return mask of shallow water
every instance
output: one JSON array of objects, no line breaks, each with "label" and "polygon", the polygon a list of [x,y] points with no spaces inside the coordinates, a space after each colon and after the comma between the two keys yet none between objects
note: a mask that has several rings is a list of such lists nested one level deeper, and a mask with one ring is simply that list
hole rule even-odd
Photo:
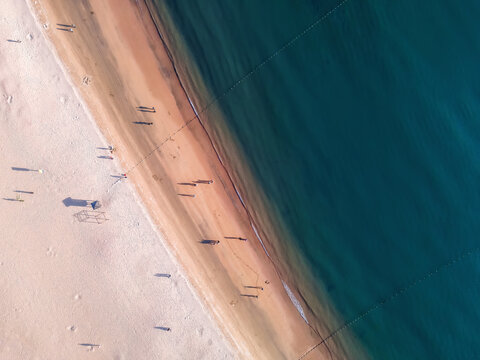
[{"label": "shallow water", "polygon": [[[268,209],[272,223],[283,224],[285,231],[273,243],[303,295],[320,318],[317,304],[333,304],[327,327],[333,332],[347,323],[346,329],[335,333],[329,341],[344,342],[349,358],[356,359],[363,350],[370,359],[478,359],[480,344],[476,337],[480,318],[480,259],[479,244],[480,224],[480,164],[477,160],[480,149],[480,34],[480,2],[472,0],[414,1],[349,0],[343,3],[336,1],[251,1],[157,1],[159,14],[176,62],[198,109],[213,129],[247,200],[260,213]],[[261,190],[257,195],[243,171],[252,173]],[[292,43],[288,43],[318,19],[322,19]],[[348,331],[357,341],[345,340]],[[272,54],[277,54],[259,67]]]}]

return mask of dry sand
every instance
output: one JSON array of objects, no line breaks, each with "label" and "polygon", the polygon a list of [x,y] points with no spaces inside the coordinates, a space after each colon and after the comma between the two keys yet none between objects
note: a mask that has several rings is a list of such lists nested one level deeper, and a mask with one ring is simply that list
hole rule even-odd
[{"label": "dry sand", "polygon": [[[118,161],[98,158],[109,155],[108,151],[96,149],[107,145],[58,65],[24,1],[8,0],[2,2],[0,21],[0,60],[0,249],[0,359],[235,359],[233,350],[192,291],[177,264],[169,254],[136,197],[129,179],[114,184],[117,179],[110,176],[123,172]],[[81,222],[73,215],[89,208],[64,205],[63,200],[68,197],[88,200],[99,199],[103,205],[96,213],[104,212],[108,220],[102,224]],[[45,170],[43,174],[33,171],[12,170],[12,167]],[[171,273],[171,278],[154,277],[155,273]],[[170,332],[153,328],[157,326],[170,327]],[[21,43],[6,42],[7,39],[19,39]],[[24,202],[10,201],[20,195]],[[34,194],[14,192],[15,190],[28,191]]]},{"label": "dry sand", "polygon": [[[2,33],[21,38],[23,43],[2,43],[0,50],[9,65],[2,68],[2,92],[14,98],[10,104],[2,103],[6,119],[2,124],[2,164],[4,168],[1,186],[10,198],[14,189],[34,191],[23,203],[3,200],[1,207],[9,210],[1,225],[8,230],[2,255],[2,308],[13,309],[1,318],[7,344],[0,343],[0,351],[23,358],[40,351],[57,351],[61,359],[91,349],[78,343],[101,344],[100,348],[92,348],[99,358],[113,358],[122,353],[125,359],[177,358],[184,359],[239,357],[249,359],[296,359],[322,340],[302,319],[288,297],[276,272],[250,228],[248,218],[202,127],[194,116],[142,1],[117,1],[32,0],[31,4],[41,26],[35,28],[22,0],[8,0],[2,11],[10,16],[2,24]],[[109,220],[101,225],[80,223],[72,216],[84,208],[65,207],[62,200],[68,197],[79,199],[100,199]],[[106,141],[102,141],[46,47],[40,31],[52,41],[69,79],[85,101]],[[223,331],[221,335],[201,307],[163,247],[162,237],[185,270],[192,285]],[[133,195],[132,184],[162,236],[156,235]],[[96,158],[109,153],[95,148],[105,146],[107,142],[116,146],[115,161]],[[11,171],[10,166],[45,168],[45,174]],[[303,359],[321,359],[329,352],[320,345]],[[193,187],[179,184],[198,179],[214,179],[214,184]],[[78,26],[73,33],[56,30],[56,23],[74,23]],[[139,105],[156,107],[156,113],[142,113],[135,110]],[[109,176],[128,172],[128,180],[117,181]],[[153,277],[156,272],[173,272],[171,279]],[[154,326],[171,326],[172,332],[155,331]],[[215,246],[201,244],[202,239],[220,240]],[[224,236],[243,236],[249,241],[227,240]],[[260,286],[265,290],[251,289],[244,286]],[[33,40],[25,40],[29,31]],[[196,196],[183,198],[182,193]]]}]

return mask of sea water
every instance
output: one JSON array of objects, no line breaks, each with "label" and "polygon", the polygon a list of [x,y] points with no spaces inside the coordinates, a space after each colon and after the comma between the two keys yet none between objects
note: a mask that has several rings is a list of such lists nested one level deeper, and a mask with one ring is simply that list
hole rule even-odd
[{"label": "sea water", "polygon": [[202,117],[207,121],[241,184],[243,171],[252,175],[261,195],[249,191],[248,182],[240,185],[248,202],[260,217],[261,205],[284,231],[272,243],[277,254],[283,256],[280,266],[290,268],[289,280],[293,279],[321,322],[322,314],[314,303],[330,304],[328,322],[329,342],[343,343],[346,336],[355,338],[344,346],[348,358],[357,359],[362,354],[371,359],[480,359],[480,160],[480,2],[476,0],[344,0],[262,0],[227,1],[223,0],[157,0],[157,9],[172,55]]}]

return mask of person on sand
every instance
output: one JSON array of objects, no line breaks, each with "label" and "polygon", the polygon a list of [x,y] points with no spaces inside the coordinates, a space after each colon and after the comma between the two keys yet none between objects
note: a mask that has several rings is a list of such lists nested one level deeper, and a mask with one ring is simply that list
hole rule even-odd
[{"label": "person on sand", "polygon": [[101,207],[100,202],[97,200],[94,201],[90,203],[92,204],[90,204],[93,210],[95,210]]}]

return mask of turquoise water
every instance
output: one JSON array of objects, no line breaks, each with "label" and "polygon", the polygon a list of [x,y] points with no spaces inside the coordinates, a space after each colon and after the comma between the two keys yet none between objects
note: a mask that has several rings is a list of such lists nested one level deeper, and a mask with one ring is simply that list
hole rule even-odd
[{"label": "turquoise water", "polygon": [[[480,161],[480,2],[473,0],[412,1],[349,0],[260,67],[256,66],[337,5],[339,1],[288,1],[158,0],[158,10],[174,57],[189,91],[195,94],[196,107],[200,109],[220,140],[226,135],[241,151],[241,157],[260,186],[277,221],[288,231],[273,244],[291,269],[290,280],[298,281],[298,291],[305,295],[317,317],[315,302],[331,302],[335,310],[327,325],[334,334],[328,341],[343,343],[346,336],[355,338],[345,349],[349,358],[357,359],[362,351],[370,359],[480,359],[480,341],[477,336],[480,325]],[[240,182],[242,165],[224,142],[225,156],[230,160]],[[232,89],[229,88],[255,68],[254,72]],[[308,274],[299,273],[306,266]]]}]

